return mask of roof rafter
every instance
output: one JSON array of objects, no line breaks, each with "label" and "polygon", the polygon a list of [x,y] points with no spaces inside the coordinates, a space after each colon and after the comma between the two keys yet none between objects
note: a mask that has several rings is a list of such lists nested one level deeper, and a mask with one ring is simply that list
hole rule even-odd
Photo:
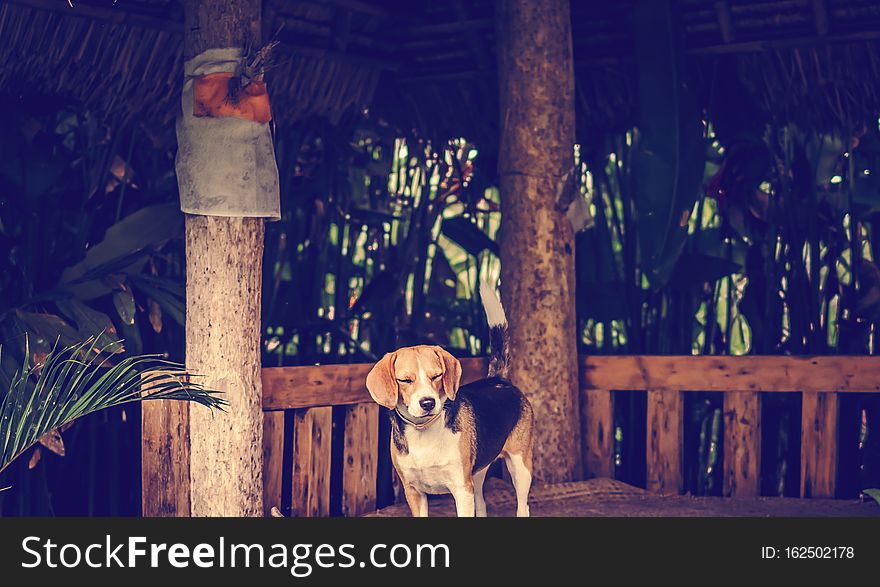
[{"label": "roof rafter", "polygon": [[729,4],[727,0],[715,0],[714,5],[722,39],[725,44],[733,42],[736,36]]},{"label": "roof rafter", "polygon": [[829,16],[825,0],[813,0],[812,3],[813,13],[817,34],[821,36],[825,36],[828,34],[830,25],[829,22]]}]

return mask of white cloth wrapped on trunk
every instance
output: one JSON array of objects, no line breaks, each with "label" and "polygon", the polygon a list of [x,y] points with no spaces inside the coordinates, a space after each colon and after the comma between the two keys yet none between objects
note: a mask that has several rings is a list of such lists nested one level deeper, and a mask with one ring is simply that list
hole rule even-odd
[{"label": "white cloth wrapped on trunk", "polygon": [[176,124],[178,144],[176,163],[181,209],[184,213],[219,216],[280,218],[279,178],[270,126],[234,117],[194,117],[193,79],[210,73],[235,72],[243,53],[240,48],[208,49],[185,63],[185,78],[182,94],[182,112]]}]

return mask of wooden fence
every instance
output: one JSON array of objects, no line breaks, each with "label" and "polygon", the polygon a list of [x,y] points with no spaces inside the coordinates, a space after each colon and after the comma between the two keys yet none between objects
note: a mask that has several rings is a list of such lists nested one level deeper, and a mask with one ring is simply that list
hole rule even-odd
[{"label": "wooden fence", "polygon": [[[802,392],[801,493],[802,497],[834,497],[836,489],[838,453],[838,393],[880,391],[880,357],[798,357],[764,356],[730,357],[658,356],[596,356],[581,358],[581,405],[584,468],[587,476],[614,476],[613,410],[615,391],[645,390],[647,405],[646,483],[649,490],[664,493],[680,493],[683,486],[683,393],[698,391],[723,392],[724,436],[724,496],[754,496],[760,493],[761,394]],[[332,483],[341,486],[341,514],[358,515],[375,509],[378,450],[388,450],[378,440],[379,407],[371,401],[364,384],[371,364],[269,368],[263,369],[264,447],[264,500],[267,509],[276,504],[296,516],[329,516]],[[143,411],[143,515],[186,515],[188,511],[188,473],[181,463],[188,462],[187,407],[171,402],[148,402]],[[463,383],[483,377],[486,367],[485,358],[462,359]],[[342,443],[334,449],[332,438]]]}]

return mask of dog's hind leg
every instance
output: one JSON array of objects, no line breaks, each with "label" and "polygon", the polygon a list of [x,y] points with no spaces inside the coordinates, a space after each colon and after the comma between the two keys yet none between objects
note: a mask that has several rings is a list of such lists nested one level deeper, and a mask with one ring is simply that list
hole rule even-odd
[{"label": "dog's hind leg", "polygon": [[513,483],[517,499],[517,517],[530,517],[528,498],[532,479],[531,470],[531,455],[505,453],[504,458]]},{"label": "dog's hind leg", "polygon": [[475,513],[476,517],[487,517],[487,511],[483,493],[483,485],[489,468],[487,467],[473,474],[475,506]]},{"label": "dog's hind leg", "polygon": [[530,517],[528,497],[532,480],[532,458],[534,437],[533,436],[534,423],[532,409],[528,401],[524,401],[522,415],[507,440],[501,453],[504,458],[514,486],[517,499],[517,517]]}]

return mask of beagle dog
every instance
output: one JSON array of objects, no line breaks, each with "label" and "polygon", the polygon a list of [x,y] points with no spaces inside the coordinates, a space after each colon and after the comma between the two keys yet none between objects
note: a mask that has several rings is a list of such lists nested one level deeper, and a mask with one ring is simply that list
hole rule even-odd
[{"label": "beagle dog", "polygon": [[488,468],[498,457],[503,458],[510,473],[517,497],[517,517],[529,517],[528,495],[532,479],[533,413],[530,403],[521,391],[508,381],[507,321],[501,304],[491,287],[481,283],[481,297],[490,327],[491,356],[488,377],[462,386],[460,382],[462,370],[459,360],[439,346],[417,346],[402,348],[387,354],[375,365],[367,376],[366,385],[373,399],[387,409],[391,422],[391,452],[392,462],[402,482],[407,502],[414,517],[428,517],[428,494],[452,493],[458,516],[486,516],[483,486]]}]

